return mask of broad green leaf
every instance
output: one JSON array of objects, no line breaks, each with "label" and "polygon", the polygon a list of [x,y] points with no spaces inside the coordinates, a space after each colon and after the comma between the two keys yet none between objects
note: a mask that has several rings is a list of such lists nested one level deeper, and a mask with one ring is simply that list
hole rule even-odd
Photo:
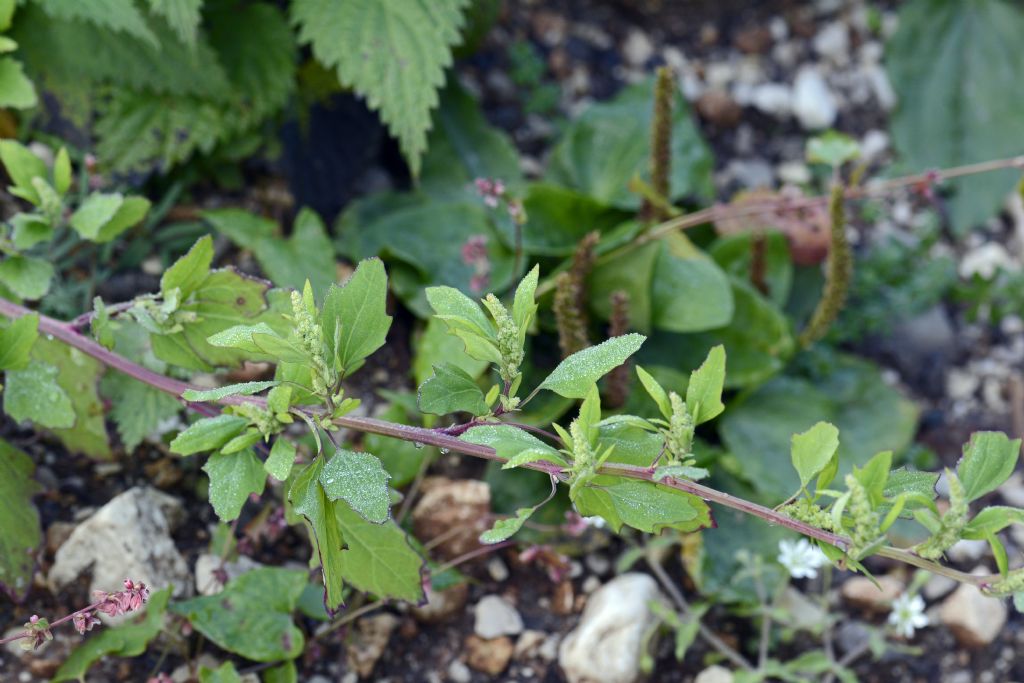
[{"label": "broad green leaf", "polygon": [[275,440],[268,457],[264,464],[264,468],[268,474],[280,481],[287,481],[295,461],[296,453],[296,445],[283,436],[278,436]]},{"label": "broad green leaf", "polygon": [[278,226],[275,222],[239,209],[216,209],[202,213],[203,218],[219,232],[224,234],[239,246],[252,250],[265,274],[276,286],[300,289],[308,278],[316,292],[321,296],[336,278],[336,265],[333,246],[318,215],[309,208],[301,210],[295,219],[291,236],[287,238],[281,236]]},{"label": "broad green leaf", "polygon": [[42,298],[49,290],[54,271],[53,266],[48,262],[37,258],[21,255],[14,255],[6,258],[0,262],[0,286],[5,286],[17,296],[25,299],[34,300]]},{"label": "broad green leaf", "polygon": [[963,538],[976,540],[985,539],[988,535],[997,533],[1012,524],[1024,524],[1024,509],[1004,506],[990,506],[981,510],[968,523],[963,532]]},{"label": "broad green leaf", "polygon": [[480,305],[457,289],[445,286],[439,286],[426,289],[426,297],[436,316],[441,319],[451,328],[464,330],[481,336],[489,340],[496,340],[496,332],[494,324],[486,315]]},{"label": "broad green leaf", "polygon": [[163,16],[171,27],[187,45],[191,46],[196,43],[196,36],[201,17],[200,12],[204,0],[147,0],[152,13]]},{"label": "broad green leaf", "polygon": [[345,548],[339,553],[340,570],[346,581],[361,590],[382,598],[418,602],[423,600],[423,573],[425,569],[424,560],[413,548],[405,532],[393,521],[389,520],[382,525],[369,522],[343,502],[339,501],[334,507],[337,523],[345,540]]},{"label": "broad green leaf", "polygon": [[387,277],[383,263],[378,259],[372,258],[360,262],[352,276],[340,287],[332,285],[324,301],[321,322],[329,356],[336,356],[338,368],[350,371],[384,344],[392,319],[386,312],[387,286]]},{"label": "broad green leaf", "polygon": [[43,178],[47,177],[47,170],[44,162],[25,146],[13,140],[6,140],[0,140],[0,158],[15,187],[19,189],[21,194],[26,200],[35,205],[40,204],[40,198],[31,180],[36,177]]},{"label": "broad green leaf", "polygon": [[224,330],[207,338],[206,342],[215,347],[236,349],[256,357],[264,357],[283,362],[307,363],[309,358],[308,354],[296,344],[282,338],[267,323],[258,323],[254,325],[237,325]]},{"label": "broad green leaf", "polygon": [[319,480],[324,492],[331,501],[343,500],[354,510],[370,522],[380,524],[388,520],[390,511],[390,498],[388,486],[389,475],[384,469],[380,460],[370,453],[337,449],[332,457],[323,467]]},{"label": "broad green leaf", "polygon": [[66,193],[70,188],[72,181],[72,169],[69,155],[66,147],[62,146],[59,150],[56,156],[53,169],[54,187],[57,192],[62,195]]},{"label": "broad green leaf", "polygon": [[441,320],[431,317],[418,338],[413,341],[415,354],[412,364],[412,368],[415,384],[419,386],[434,374],[434,365],[450,364],[458,367],[473,378],[478,377],[486,368],[488,363],[469,357],[464,350],[464,344],[456,337],[447,332],[447,325]]},{"label": "broad green leaf", "polygon": [[293,623],[292,614],[307,583],[307,573],[302,570],[278,568],[259,568],[245,573],[227,583],[221,593],[211,596],[198,597],[171,605],[172,613],[186,617],[194,628],[223,649],[257,662],[270,662],[297,657],[304,649],[304,633]]},{"label": "broad green leaf", "polygon": [[320,63],[337,71],[339,81],[364,97],[371,109],[378,111],[382,120],[397,139],[414,176],[418,176],[430,126],[430,112],[438,103],[437,91],[445,81],[445,69],[452,64],[451,47],[458,42],[468,0],[395,0],[383,3],[372,0],[350,0],[341,4],[322,0],[295,0],[291,5],[292,20],[299,27],[299,42],[310,44],[314,55]]},{"label": "broad green leaf", "polygon": [[16,422],[29,420],[40,426],[50,428],[69,428],[74,426],[76,417],[71,399],[57,381],[58,371],[53,365],[37,360],[30,360],[24,368],[19,370],[8,370],[3,394],[5,412]]},{"label": "broad green leaf", "polygon": [[[650,131],[653,109],[653,78],[645,82],[625,89],[611,101],[590,106],[568,129],[552,153],[548,178],[566,186],[580,190],[606,204],[628,210],[635,210],[640,206],[641,197],[629,191],[629,182],[636,174],[649,181]],[[675,200],[687,196],[708,200],[713,194],[711,174],[713,163],[711,154],[692,119],[685,99],[677,93],[673,98],[670,199]]]},{"label": "broad green leaf", "polygon": [[0,61],[0,107],[18,109],[26,109],[34,107],[38,104],[38,97],[32,81],[26,76],[21,62],[11,57],[2,57]]},{"label": "broad green leaf", "polygon": [[542,460],[554,463],[564,467],[567,463],[557,450],[520,428],[510,425],[502,425],[483,425],[470,428],[459,438],[464,441],[493,448],[499,457],[508,461],[523,457],[522,454],[529,454],[529,461]]},{"label": "broad green leaf", "polygon": [[199,683],[242,683],[242,679],[232,662],[229,661],[224,663],[216,669],[211,669],[205,666],[200,666],[199,671]]},{"label": "broad green leaf", "polygon": [[42,531],[38,512],[32,500],[33,496],[42,491],[43,487],[32,478],[35,466],[31,458],[4,440],[0,438],[0,589],[14,601],[19,603],[26,598],[31,585],[36,563],[36,554],[42,543]]},{"label": "broad green leaf", "polygon": [[[263,683],[298,683],[298,677],[296,667],[293,660],[289,660],[279,665],[263,671]],[[323,613],[323,609],[321,604],[319,612]]]},{"label": "broad green leaf", "polygon": [[207,235],[198,240],[185,255],[181,257],[166,270],[161,278],[161,291],[166,298],[175,287],[179,290],[181,298],[185,300],[204,283],[209,274],[214,254],[213,240],[211,236]]},{"label": "broad green leaf", "polygon": [[[973,0],[969,2],[944,2],[940,0],[915,0],[902,4],[898,30],[889,41],[886,50],[886,68],[899,101],[890,124],[894,145],[910,171],[919,172],[1024,154],[1024,120],[1019,114],[1024,108],[1024,92],[1018,86],[1018,75],[1024,68],[1024,54],[1009,48],[1024,31],[1024,14],[1018,4],[999,0]],[[1021,178],[1018,169],[960,178],[951,182],[957,194],[948,205],[954,227],[961,233],[991,217]]]},{"label": "broad green leaf", "polygon": [[111,221],[124,202],[124,197],[119,193],[106,194],[96,193],[90,195],[72,215],[69,220],[70,224],[79,234],[83,239],[95,240],[104,226]]},{"label": "broad green leaf", "polygon": [[818,421],[829,421],[844,435],[838,451],[839,477],[843,477],[854,465],[861,466],[880,450],[891,450],[897,454],[910,445],[916,428],[916,406],[884,381],[876,367],[866,362],[847,356],[837,355],[831,366],[813,378],[789,376],[778,376],[732,404],[719,423],[719,432],[728,450],[742,465],[742,473],[758,494],[771,501],[783,500],[800,486],[800,479],[795,470],[789,466],[792,435],[806,430]]},{"label": "broad green leaf", "polygon": [[939,473],[913,471],[902,468],[897,468],[891,472],[886,484],[883,494],[886,498],[893,498],[904,493],[915,493],[923,495],[929,498],[934,498],[936,494],[935,487],[939,477]]},{"label": "broad green leaf", "polygon": [[150,201],[141,197],[127,197],[111,218],[101,228],[96,236],[90,239],[98,243],[109,242],[123,232],[139,223],[148,212],[151,205]]},{"label": "broad green leaf", "polygon": [[93,664],[110,655],[129,658],[136,657],[144,652],[151,641],[163,630],[165,613],[172,590],[171,586],[151,594],[144,608],[144,614],[128,623],[112,627],[104,627],[78,647],[67,657],[52,679],[53,683],[61,683],[65,681],[84,681],[87,672]]},{"label": "broad green leaf", "polygon": [[16,249],[25,250],[30,248],[39,243],[51,240],[54,233],[54,226],[45,218],[37,214],[20,213],[13,216],[9,221],[13,229],[13,241]]},{"label": "broad green leaf", "polygon": [[791,456],[793,465],[799,475],[801,486],[806,487],[814,477],[826,467],[832,459],[839,447],[839,430],[833,425],[826,422],[818,422],[808,430],[800,434],[793,435],[791,443]]},{"label": "broad green leaf", "polygon": [[854,468],[854,474],[858,481],[862,484],[869,495],[873,506],[877,506],[882,504],[885,490],[892,464],[893,451],[882,451],[873,456],[862,468]]},{"label": "broad green leaf", "polygon": [[636,365],[636,371],[642,385],[658,407],[662,415],[667,419],[672,415],[672,410],[670,400],[667,393],[657,380],[639,365]]},{"label": "broad green leaf", "polygon": [[491,528],[481,534],[480,539],[481,543],[488,544],[498,543],[506,540],[519,531],[525,523],[535,511],[535,507],[518,508],[514,517],[497,519]]},{"label": "broad green leaf", "polygon": [[1016,466],[1021,450],[1021,439],[1010,440],[1003,432],[975,432],[964,448],[963,455],[957,466],[957,472],[963,484],[968,501],[973,501],[994,490],[1009,478]]},{"label": "broad green leaf", "polygon": [[108,372],[103,378],[101,385],[102,392],[113,404],[110,410],[110,416],[116,424],[119,436],[127,452],[132,452],[148,436],[155,434],[161,423],[174,416],[181,410],[182,406],[175,398],[140,381],[118,372]]},{"label": "broad green leaf", "polygon": [[182,398],[188,401],[197,402],[216,402],[228,396],[247,396],[259,393],[267,389],[277,386],[280,382],[274,381],[253,381],[228,385],[214,389],[206,390],[200,390],[188,389],[182,393]]},{"label": "broad green leaf", "polygon": [[242,431],[248,425],[248,420],[243,417],[226,414],[222,414],[214,417],[203,418],[194,423],[177,435],[170,445],[171,452],[181,455],[191,455],[196,453],[218,449]]},{"label": "broad green leaf", "polygon": [[39,0],[39,4],[46,13],[55,19],[75,20],[89,22],[114,32],[127,34],[155,45],[158,39],[148,25],[144,16],[135,3],[130,0],[103,0],[99,2],[82,3],[66,0]]},{"label": "broad green leaf", "polygon": [[686,395],[686,403],[690,411],[698,410],[693,415],[694,424],[698,425],[708,421],[722,413],[725,407],[721,398],[726,372],[726,354],[723,346],[719,345],[712,348],[703,364],[691,373]]},{"label": "broad green leaf", "polygon": [[710,509],[704,501],[690,494],[651,482],[602,475],[595,478],[591,485],[580,490],[574,502],[582,516],[601,516],[617,532],[625,525],[649,533],[657,533],[666,527],[688,532],[712,526]]},{"label": "broad green leaf", "polygon": [[467,412],[475,416],[483,415],[488,412],[488,407],[484,399],[484,395],[474,378],[460,368],[449,363],[443,363],[434,367],[433,375],[420,386],[418,393],[418,404],[422,412],[437,415],[445,415],[456,412]]},{"label": "broad green leaf", "polygon": [[643,335],[632,333],[609,339],[597,345],[575,353],[563,360],[538,388],[552,391],[568,398],[584,398],[592,385],[599,379],[613,369],[624,363],[626,359],[638,350],[645,340]]},{"label": "broad green leaf", "polygon": [[545,256],[568,256],[572,254],[581,240],[589,233],[596,230],[602,235],[602,247],[611,247],[632,237],[642,227],[636,222],[624,222],[623,213],[582,192],[550,183],[532,183],[527,186],[522,200],[528,220],[522,227],[522,245],[527,253]]},{"label": "broad green leaf", "polygon": [[[764,283],[767,288],[767,298],[779,307],[784,307],[788,301],[793,282],[794,268],[787,240],[782,233],[772,230],[768,230],[763,233],[764,245]],[[708,247],[708,253],[722,269],[734,278],[748,283],[752,282],[752,265],[755,235],[750,232],[721,236]]]},{"label": "broad green leaf", "polygon": [[262,463],[248,447],[234,453],[216,453],[210,456],[202,469],[208,474],[210,481],[208,495],[211,504],[222,522],[229,522],[237,518],[250,494],[263,494],[267,474]]},{"label": "broad green leaf", "polygon": [[325,458],[321,456],[305,467],[298,475],[290,487],[288,496],[295,512],[306,520],[311,532],[316,561],[311,561],[311,566],[320,565],[324,584],[324,607],[332,616],[342,604],[344,597],[344,577],[341,571],[342,563],[341,553],[346,541],[343,537],[335,509],[345,506],[343,502],[339,503],[329,499],[321,486],[320,477],[323,471]]},{"label": "broad green leaf", "polygon": [[846,162],[857,158],[860,153],[860,147],[856,140],[847,135],[833,130],[830,130],[807,141],[806,155],[808,162],[825,164],[837,168]]},{"label": "broad green leaf", "polygon": [[0,330],[0,370],[16,370],[25,368],[28,363],[32,347],[38,336],[39,315],[35,313],[29,313],[11,322],[7,328]]}]

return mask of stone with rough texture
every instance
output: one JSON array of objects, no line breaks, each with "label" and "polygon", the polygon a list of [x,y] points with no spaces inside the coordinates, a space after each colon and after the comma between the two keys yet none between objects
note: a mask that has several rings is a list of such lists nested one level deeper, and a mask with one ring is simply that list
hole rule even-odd
[{"label": "stone with rough texture", "polygon": [[244,555],[239,556],[237,560],[225,563],[219,556],[211,554],[202,554],[197,559],[195,565],[195,587],[198,594],[207,596],[216,594],[222,591],[225,582],[230,581],[247,572],[260,567],[263,565]]},{"label": "stone with rough texture", "polygon": [[809,130],[819,130],[830,127],[835,121],[838,115],[838,108],[833,94],[821,73],[815,67],[803,67],[798,73],[794,83],[793,98],[793,111],[803,128]]},{"label": "stone with rough texture", "polygon": [[466,638],[465,645],[466,656],[469,667],[495,677],[506,669],[513,653],[514,646],[510,638],[503,636],[492,639],[484,639],[475,635],[471,635]]},{"label": "stone with rough texture", "polygon": [[563,641],[559,650],[558,660],[570,683],[631,683],[639,677],[644,634],[657,621],[647,605],[653,600],[664,600],[654,579],[645,574],[632,572],[622,575],[604,585],[589,598],[579,624]]},{"label": "stone with rough texture", "polygon": [[848,602],[865,610],[881,612],[888,611],[892,602],[904,591],[904,583],[894,576],[886,575],[877,578],[878,587],[869,579],[863,576],[854,576],[843,583],[841,589],[841,595]]},{"label": "stone with rough texture", "polygon": [[67,585],[85,571],[92,570],[91,590],[115,591],[122,589],[125,578],[143,582],[154,591],[173,585],[175,596],[184,597],[190,593],[191,576],[185,560],[177,549],[170,535],[173,523],[181,514],[181,504],[174,498],[151,487],[135,487],[114,498],[75,528],[65,543],[57,551],[54,564],[49,573],[49,580],[58,588]]},{"label": "stone with rough texture", "polygon": [[698,674],[694,680],[694,683],[732,683],[734,679],[734,674],[727,668],[718,665],[714,665],[705,669]]},{"label": "stone with rough texture", "polygon": [[940,610],[940,619],[952,632],[960,644],[969,648],[980,648],[991,644],[998,635],[1007,620],[1007,607],[1003,601],[984,596],[976,586],[962,583],[943,603]]},{"label": "stone with rough texture", "polygon": [[490,513],[490,490],[485,482],[474,480],[453,480],[443,477],[426,477],[421,487],[422,496],[411,513],[417,538],[432,539],[448,532],[444,541],[437,546],[438,554],[447,559],[452,559],[479,547],[478,536],[488,528],[487,520]]},{"label": "stone with rough texture", "polygon": [[410,610],[417,620],[424,623],[434,623],[444,621],[461,612],[468,599],[468,583],[460,583],[440,591],[435,591],[428,586],[425,591],[425,603],[421,605],[413,605]]},{"label": "stone with rough texture", "polygon": [[486,639],[491,639],[505,635],[517,635],[523,631],[523,621],[516,608],[503,598],[496,595],[488,595],[481,599],[474,609],[475,616],[474,631],[477,636]]},{"label": "stone with rough texture", "polygon": [[399,621],[397,617],[388,613],[384,613],[363,618],[357,621],[354,635],[346,647],[346,658],[349,667],[357,672],[363,678],[369,677],[380,658],[385,652],[392,633],[398,625]]}]

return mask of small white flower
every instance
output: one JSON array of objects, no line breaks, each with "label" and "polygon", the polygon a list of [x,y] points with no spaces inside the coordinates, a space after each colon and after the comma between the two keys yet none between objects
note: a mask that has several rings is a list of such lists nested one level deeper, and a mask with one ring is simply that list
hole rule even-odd
[{"label": "small white flower", "polygon": [[925,613],[925,601],[918,595],[911,595],[904,593],[892,602],[892,610],[888,618],[888,623],[893,626],[898,633],[906,638],[912,638],[916,629],[922,628],[929,625],[929,620]]},{"label": "small white flower", "polygon": [[784,566],[794,579],[809,578],[817,577],[817,569],[827,563],[827,558],[818,547],[813,545],[805,537],[795,541],[784,539],[779,541],[779,554],[777,558],[778,562]]}]

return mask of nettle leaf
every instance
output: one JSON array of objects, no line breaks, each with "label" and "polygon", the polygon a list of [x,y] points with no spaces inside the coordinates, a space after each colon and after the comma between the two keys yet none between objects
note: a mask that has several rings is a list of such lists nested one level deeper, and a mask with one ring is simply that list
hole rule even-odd
[{"label": "nettle leaf", "polygon": [[5,286],[17,296],[24,299],[33,300],[42,298],[49,290],[54,271],[53,265],[41,259],[20,255],[14,255],[6,258],[0,262],[0,285]]},{"label": "nettle leaf", "polygon": [[119,436],[126,450],[131,453],[147,436],[155,433],[162,422],[175,415],[181,410],[181,404],[173,397],[129,376],[116,372],[108,372],[101,381],[102,394],[111,401],[110,417],[116,423]]},{"label": "nettle leaf", "polygon": [[247,396],[259,393],[280,384],[276,381],[251,381],[223,386],[215,389],[205,390],[188,389],[182,393],[182,398],[188,401],[199,402],[216,402],[228,396]]},{"label": "nettle leaf", "polygon": [[33,178],[46,178],[47,174],[46,166],[42,159],[37,156],[25,146],[13,140],[0,140],[0,158],[19,195],[34,205],[39,205],[40,198],[32,182]]},{"label": "nettle leaf", "polygon": [[32,478],[35,468],[32,458],[0,438],[0,587],[14,602],[20,602],[26,598],[31,585],[36,563],[36,553],[42,542],[42,531],[38,512],[31,499],[44,488]]},{"label": "nettle leaf", "polygon": [[316,292],[322,295],[335,280],[336,272],[334,249],[321,218],[309,208],[303,208],[295,218],[291,237],[283,237],[276,222],[240,209],[229,208],[203,212],[202,217],[219,232],[225,235],[241,247],[252,250],[263,271],[275,285],[301,290],[308,279]]},{"label": "nettle leaf", "polygon": [[719,345],[712,348],[703,364],[691,373],[686,394],[686,403],[690,411],[698,410],[693,416],[694,423],[698,425],[708,421],[722,413],[725,407],[721,399],[725,377],[726,354],[723,346]]},{"label": "nettle leaf", "polygon": [[799,474],[801,486],[804,487],[829,464],[839,447],[839,430],[832,424],[825,422],[819,422],[804,432],[793,436],[791,442],[791,456],[793,465]]},{"label": "nettle leaf", "polygon": [[351,0],[341,3],[318,0],[295,0],[291,6],[292,20],[299,26],[299,42],[311,44],[314,56],[326,67],[336,68],[340,82],[365,97],[370,108],[378,111],[391,132],[398,140],[414,176],[419,176],[421,155],[426,147],[426,134],[430,127],[430,112],[438,103],[437,91],[445,80],[445,70],[452,62],[451,48],[459,39],[468,0],[394,0],[383,3],[372,0]]},{"label": "nettle leaf", "polygon": [[[1016,4],[997,0],[979,0],[971,2],[940,2],[936,0],[916,0],[902,5],[898,30],[886,47],[886,66],[899,101],[890,124],[894,145],[914,172],[932,168],[944,168],[1024,153],[1024,121],[1018,113],[1024,108],[1024,93],[1018,86],[1018,75],[1024,68],[1024,54],[1008,48],[1024,30],[1024,14]],[[993,215],[1019,180],[1021,173],[1015,169],[951,180],[957,194],[949,204],[951,220],[958,231],[965,231]]]},{"label": "nettle leaf", "polygon": [[150,10],[155,14],[162,16],[172,28],[187,45],[195,45],[197,32],[200,21],[200,12],[204,0],[148,0]]},{"label": "nettle leaf", "polygon": [[177,435],[170,445],[171,452],[181,455],[191,455],[196,453],[218,449],[241,432],[248,424],[248,420],[243,417],[226,414],[222,414],[214,417],[203,418],[194,423]]},{"label": "nettle leaf", "polygon": [[210,456],[202,469],[209,475],[210,483],[208,493],[209,501],[222,522],[229,522],[237,518],[250,494],[263,494],[267,474],[262,463],[250,448],[246,448],[236,453],[216,453]]},{"label": "nettle leaf", "polygon": [[0,330],[0,370],[16,370],[25,368],[28,363],[32,347],[38,337],[39,314],[35,313],[29,313],[13,321],[7,328]]},{"label": "nettle leaf", "polygon": [[151,594],[144,608],[145,612],[140,619],[118,626],[103,628],[89,638],[69,655],[52,679],[53,683],[61,683],[65,681],[83,681],[87,672],[92,665],[107,656],[136,657],[144,652],[149,644],[163,629],[165,612],[172,592],[172,586]]},{"label": "nettle leaf", "polygon": [[337,449],[320,473],[319,480],[324,492],[331,501],[343,500],[368,521],[379,525],[388,520],[390,511],[390,498],[388,486],[389,476],[378,458],[369,453]]},{"label": "nettle leaf", "polygon": [[536,507],[527,507],[517,509],[515,516],[510,518],[505,518],[497,520],[491,528],[481,534],[480,538],[480,542],[486,544],[492,544],[501,542],[506,540],[512,536],[520,530],[524,524],[536,510]]},{"label": "nettle leaf", "polygon": [[29,420],[40,426],[50,428],[69,428],[75,425],[75,412],[70,398],[57,381],[58,369],[52,365],[38,360],[30,360],[22,370],[7,370],[4,391],[4,410],[16,422]]},{"label": "nettle leaf", "polygon": [[113,31],[126,33],[156,45],[157,39],[150,29],[143,15],[132,0],[105,0],[101,2],[81,3],[70,0],[38,0],[41,7],[50,16],[57,19],[70,19],[90,22]]},{"label": "nettle leaf", "polygon": [[227,583],[221,594],[199,597],[171,605],[171,612],[187,618],[193,627],[221,648],[257,662],[270,662],[297,657],[304,649],[304,633],[293,623],[292,614],[307,583],[307,572],[300,570],[277,568],[259,568],[245,573]]},{"label": "nettle leaf", "polygon": [[424,560],[413,548],[405,532],[392,519],[380,524],[370,522],[343,502],[338,502],[334,508],[335,518],[345,540],[345,548],[339,553],[340,571],[344,578],[356,588],[382,598],[419,602],[423,600],[423,573],[426,567]]},{"label": "nettle leaf", "polygon": [[482,391],[474,378],[460,368],[450,363],[443,363],[433,367],[433,375],[420,386],[418,392],[418,404],[421,412],[437,415],[445,415],[456,412],[467,412],[475,416],[484,415],[489,410]]},{"label": "nettle leaf", "polygon": [[646,339],[643,335],[632,333],[609,339],[597,345],[575,353],[563,360],[538,388],[552,391],[568,398],[585,398],[592,385],[599,379],[613,369],[624,363],[626,359],[638,350]]},{"label": "nettle leaf", "polygon": [[967,501],[974,501],[994,490],[1009,478],[1015,469],[1021,451],[1021,439],[1011,440],[1002,432],[979,432],[972,434],[970,441],[964,447],[964,453],[956,469],[965,490]]},{"label": "nettle leaf", "polygon": [[320,565],[324,584],[324,607],[331,615],[343,604],[344,592],[344,577],[342,571],[342,549],[345,543],[335,510],[345,504],[332,501],[323,490],[320,480],[324,467],[324,457],[318,457],[300,472],[290,487],[288,496],[295,512],[304,518],[312,533],[315,561],[311,561],[311,566]]},{"label": "nettle leaf", "polygon": [[280,435],[275,441],[266,460],[263,465],[266,472],[279,481],[287,481],[295,461],[297,450],[295,444]]},{"label": "nettle leaf", "polygon": [[387,277],[383,263],[380,259],[372,258],[360,262],[352,276],[341,286],[332,285],[326,295],[322,309],[321,324],[329,355],[335,357],[338,368],[350,372],[366,358],[384,345],[392,320],[386,313]]},{"label": "nettle leaf", "polygon": [[467,442],[492,447],[498,456],[508,461],[502,467],[509,468],[535,461],[546,461],[566,468],[567,464],[565,459],[558,451],[522,429],[514,426],[497,424],[472,427],[459,438]]},{"label": "nettle leaf", "polygon": [[710,508],[703,500],[690,494],[651,482],[602,475],[595,478],[592,483],[579,491],[574,502],[580,514],[584,516],[601,516],[617,532],[625,525],[647,533],[657,533],[666,528],[689,532],[712,526]]}]

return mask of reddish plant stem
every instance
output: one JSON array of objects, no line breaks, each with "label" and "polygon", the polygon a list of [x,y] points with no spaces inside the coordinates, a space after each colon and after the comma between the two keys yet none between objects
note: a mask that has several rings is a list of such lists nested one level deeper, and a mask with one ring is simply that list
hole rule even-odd
[{"label": "reddish plant stem", "polygon": [[[39,333],[51,336],[111,367],[151,386],[179,398],[185,390],[198,387],[156,373],[113,352],[78,332],[66,323],[39,314]],[[667,477],[658,484],[696,495],[702,499],[749,514],[844,550],[850,547],[850,541],[846,538],[799,521],[775,510],[692,481]],[[342,416],[333,420],[340,426],[366,433],[371,433],[432,446],[449,451],[500,462],[507,461],[488,446],[470,443],[445,433],[431,429],[393,423],[369,417]],[[879,550],[877,554],[902,561],[968,583],[983,587],[995,582],[1000,577],[970,575],[921,558],[905,550],[887,547]],[[611,464],[600,467],[600,473],[653,482],[654,469],[622,464]],[[0,297],[0,315],[15,319],[34,312]],[[538,461],[522,465],[563,480],[567,474],[556,464]],[[234,395],[217,401],[224,405],[251,404],[265,408],[266,398]],[[309,415],[319,415],[319,411],[301,409]]]},{"label": "reddish plant stem", "polygon": [[[50,630],[71,620],[77,615],[95,611],[103,604],[103,601],[98,601],[65,616],[49,624],[47,630]],[[33,631],[26,630],[5,638],[0,638],[0,645],[2,645],[33,636]]]}]

